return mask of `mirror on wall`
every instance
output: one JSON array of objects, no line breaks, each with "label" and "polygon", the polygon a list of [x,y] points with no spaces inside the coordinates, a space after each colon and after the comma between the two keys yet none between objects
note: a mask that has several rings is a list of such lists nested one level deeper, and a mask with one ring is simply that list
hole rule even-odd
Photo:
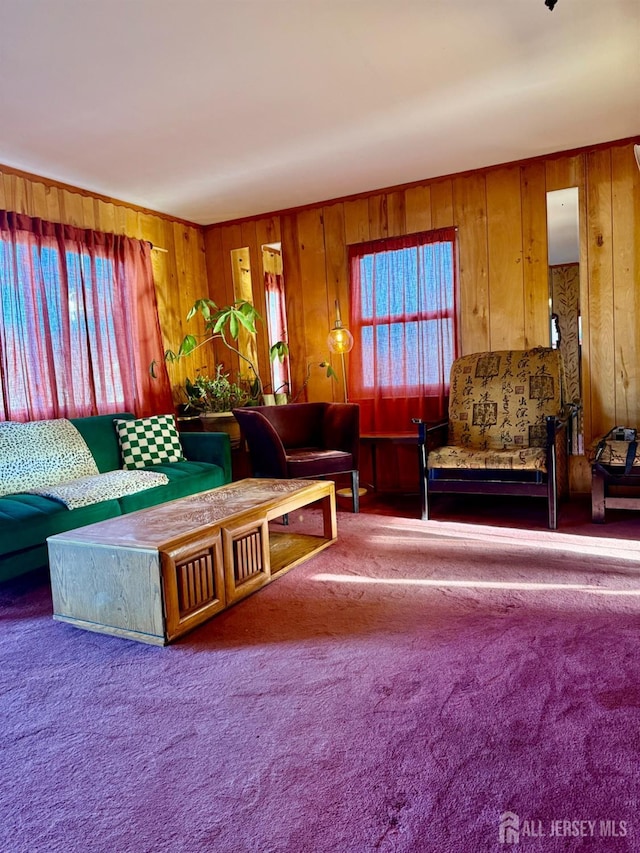
[{"label": "mirror on wall", "polygon": [[[567,396],[570,401],[581,402],[581,358],[582,336],[580,304],[580,263],[579,212],[578,187],[547,192],[547,217],[550,329],[551,346],[561,350],[564,364]],[[581,426],[572,443],[574,453],[583,453],[583,438]]]},{"label": "mirror on wall", "polygon": [[[281,340],[289,343],[286,308],[285,289],[281,243],[276,242],[261,245],[264,274],[266,313],[266,319],[270,346]],[[291,386],[289,357],[287,357],[281,362],[276,359],[271,366],[273,393],[280,394],[290,394]]]},{"label": "mirror on wall", "polygon": [[[261,245],[261,256],[264,281],[266,315],[263,319],[267,331],[269,347],[281,340],[288,341],[287,319],[281,244],[277,242]],[[231,258],[234,301],[243,300],[255,304],[249,246],[231,250]],[[290,394],[290,376],[289,359],[285,358],[283,363],[276,359],[270,366],[271,379],[269,393]],[[240,327],[238,341],[238,350],[254,364],[258,363],[257,343],[256,337]],[[240,359],[240,377],[253,382],[253,377],[247,363]]]}]

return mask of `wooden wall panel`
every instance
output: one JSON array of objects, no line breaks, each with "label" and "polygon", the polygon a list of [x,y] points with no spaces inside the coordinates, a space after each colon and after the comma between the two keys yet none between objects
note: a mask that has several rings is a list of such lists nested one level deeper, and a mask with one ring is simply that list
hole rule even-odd
[{"label": "wooden wall panel", "polygon": [[432,228],[435,229],[447,227],[455,225],[453,210],[453,187],[452,180],[438,181],[431,185],[431,212]]},{"label": "wooden wall panel", "polygon": [[408,234],[431,230],[432,229],[431,206],[431,186],[417,186],[405,189],[405,203],[406,233]]},{"label": "wooden wall panel", "polygon": [[345,224],[345,239],[347,244],[354,244],[368,241],[372,239],[369,222],[369,204],[366,198],[344,202]]},{"label": "wooden wall panel", "polygon": [[454,217],[456,223],[465,222],[465,227],[458,230],[460,294],[460,318],[461,354],[485,351],[490,348],[489,315],[488,256],[486,192],[486,183],[484,175],[471,175],[456,179],[453,184],[454,196]]},{"label": "wooden wall panel", "polygon": [[[327,334],[333,322],[329,312],[324,234],[324,222],[321,208],[303,211],[298,217],[298,238],[302,292],[304,310],[303,345],[306,352],[306,368],[311,366],[308,382],[303,400],[312,401],[332,399],[334,390],[332,382],[317,365],[328,357]],[[297,394],[301,386],[294,385],[293,393]]]},{"label": "wooden wall panel", "polygon": [[486,182],[488,229],[488,252],[490,307],[490,349],[495,350],[521,348],[525,342],[524,309],[524,289],[522,255],[522,207],[520,173],[519,167],[506,167],[488,172]]},{"label": "wooden wall panel", "polygon": [[616,410],[616,423],[624,425],[636,425],[637,403],[640,393],[640,293],[638,287],[640,283],[640,173],[628,151],[614,148],[611,152],[612,180],[612,221],[613,281],[616,285],[613,296],[615,341],[614,358]]},{"label": "wooden wall panel", "polygon": [[[335,302],[339,305],[342,320],[348,327],[349,313],[349,292],[347,250],[345,238],[344,204],[334,204],[324,208],[323,212],[326,258],[326,274],[329,321],[327,336],[336,319]],[[340,379],[339,384],[334,381],[332,385],[332,397],[335,402],[344,400],[345,378],[342,369],[342,360],[339,355],[331,355],[327,345],[326,353]],[[348,354],[345,358],[345,373],[348,369]]]},{"label": "wooden wall panel", "polygon": [[369,213],[369,227],[370,235],[369,239],[374,240],[388,237],[387,195],[383,194],[377,194],[369,197],[368,207]]},{"label": "wooden wall panel", "polygon": [[549,311],[548,307],[549,289],[546,220],[546,184],[544,163],[537,162],[523,167],[521,171],[523,252],[524,312],[524,341],[526,347],[550,346]]},{"label": "wooden wall panel", "polygon": [[591,374],[597,381],[592,381],[590,390],[591,418],[591,429],[595,435],[605,432],[615,424],[616,412],[615,342],[613,299],[612,194],[611,171],[611,150],[596,150],[587,155],[588,178],[587,183],[588,225],[588,271],[589,341]]},{"label": "wooden wall panel", "polygon": [[387,195],[388,236],[401,236],[407,233],[406,222],[405,197],[404,191],[396,191]]}]

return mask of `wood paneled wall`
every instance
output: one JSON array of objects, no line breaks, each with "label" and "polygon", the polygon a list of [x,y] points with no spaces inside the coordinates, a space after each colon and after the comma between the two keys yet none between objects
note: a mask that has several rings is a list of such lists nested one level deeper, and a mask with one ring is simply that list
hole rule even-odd
[{"label": "wood paneled wall", "polygon": [[[306,208],[203,228],[0,166],[0,208],[89,228],[127,234],[169,251],[152,253],[161,322],[166,346],[175,348],[186,331],[185,314],[195,299],[207,293],[222,305],[233,299],[231,249],[249,247],[256,308],[265,316],[261,245],[282,241],[294,389],[303,384],[307,363],[318,363],[329,356],[325,338],[335,319],[334,301],[338,298],[343,316],[348,317],[349,294],[347,260],[348,244],[453,225],[458,228],[460,265],[460,323],[462,352],[549,343],[546,214],[546,191],[577,185],[579,189],[581,250],[580,283],[583,336],[583,401],[586,444],[616,423],[640,426],[640,173],[635,165],[632,142],[622,142],[439,179]],[[343,399],[343,388],[313,367],[306,399]],[[185,362],[170,368],[176,387],[198,365]],[[259,355],[263,376],[269,375],[267,335],[259,336]],[[215,357],[234,367],[225,351]]]},{"label": "wood paneled wall", "polygon": [[[343,315],[348,316],[349,295],[347,260],[348,244],[447,226],[458,227],[460,267],[460,320],[462,352],[549,345],[549,298],[546,221],[546,191],[575,186],[579,187],[581,251],[581,304],[583,328],[583,400],[586,443],[616,423],[640,425],[640,178],[630,142],[622,142],[449,177],[235,223],[215,225],[205,229],[205,248],[211,293],[221,299],[229,298],[230,249],[250,245],[255,286],[261,275],[259,244],[282,239],[294,387],[301,382],[307,361],[317,361],[327,357],[326,336],[334,320],[334,300],[338,297]],[[308,385],[308,399],[342,399],[342,388],[315,371]]]},{"label": "wood paneled wall", "polygon": [[[204,251],[203,231],[201,227],[130,207],[120,202],[93,195],[83,190],[67,187],[39,178],[0,167],[0,208],[55,222],[61,222],[79,227],[121,234],[151,242],[155,246],[168,251],[151,251],[161,325],[166,347],[175,349],[185,333],[193,331],[192,326],[185,323],[186,313],[195,299],[208,293]],[[184,362],[170,367],[171,379],[177,389],[189,372],[193,375],[193,366]],[[176,389],[176,402],[180,401]]]}]

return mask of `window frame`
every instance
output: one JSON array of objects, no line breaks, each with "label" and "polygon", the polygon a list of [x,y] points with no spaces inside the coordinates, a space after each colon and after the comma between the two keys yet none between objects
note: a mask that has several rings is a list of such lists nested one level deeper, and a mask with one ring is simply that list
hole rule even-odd
[{"label": "window frame", "polygon": [[[370,328],[375,335],[375,329],[385,325],[389,328],[397,323],[402,324],[403,328],[412,323],[424,324],[429,322],[446,320],[451,323],[451,351],[450,364],[445,372],[444,391],[448,396],[449,388],[449,376],[451,364],[461,353],[460,326],[460,276],[458,227],[451,227],[442,229],[432,229],[394,237],[386,237],[366,242],[349,245],[349,286],[352,291],[352,264],[357,258],[361,264],[364,257],[394,251],[416,249],[426,245],[444,242],[451,242],[451,265],[452,271],[451,308],[445,310],[438,308],[433,309],[417,307],[415,312],[398,315],[375,316],[375,310],[370,322],[361,316],[357,323],[359,329]],[[364,376],[360,387],[363,394],[358,399],[374,399],[376,389],[389,392],[394,388],[393,380],[384,385],[374,382],[365,385]],[[406,398],[416,398],[423,395],[418,382],[413,386],[413,393],[405,394]],[[440,383],[432,383],[422,386],[439,392]],[[355,325],[354,313],[355,307],[351,304],[351,324]],[[394,248],[398,241],[406,242],[405,246]],[[359,356],[361,360],[364,356],[362,346]],[[393,373],[392,364],[388,372]],[[369,390],[369,397],[363,393]],[[361,272],[361,281],[365,279]]]}]

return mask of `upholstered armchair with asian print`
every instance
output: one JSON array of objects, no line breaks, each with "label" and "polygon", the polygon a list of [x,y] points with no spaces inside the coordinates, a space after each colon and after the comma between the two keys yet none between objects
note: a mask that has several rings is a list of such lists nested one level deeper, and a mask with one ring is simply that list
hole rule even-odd
[{"label": "upholstered armchair with asian print", "polygon": [[464,493],[538,496],[547,500],[549,529],[557,528],[559,499],[568,494],[568,421],[576,412],[576,406],[565,406],[562,358],[558,350],[546,348],[475,353],[455,360],[451,369],[448,421],[439,425],[418,421],[421,472],[422,518],[429,518],[431,496],[436,493]]}]

